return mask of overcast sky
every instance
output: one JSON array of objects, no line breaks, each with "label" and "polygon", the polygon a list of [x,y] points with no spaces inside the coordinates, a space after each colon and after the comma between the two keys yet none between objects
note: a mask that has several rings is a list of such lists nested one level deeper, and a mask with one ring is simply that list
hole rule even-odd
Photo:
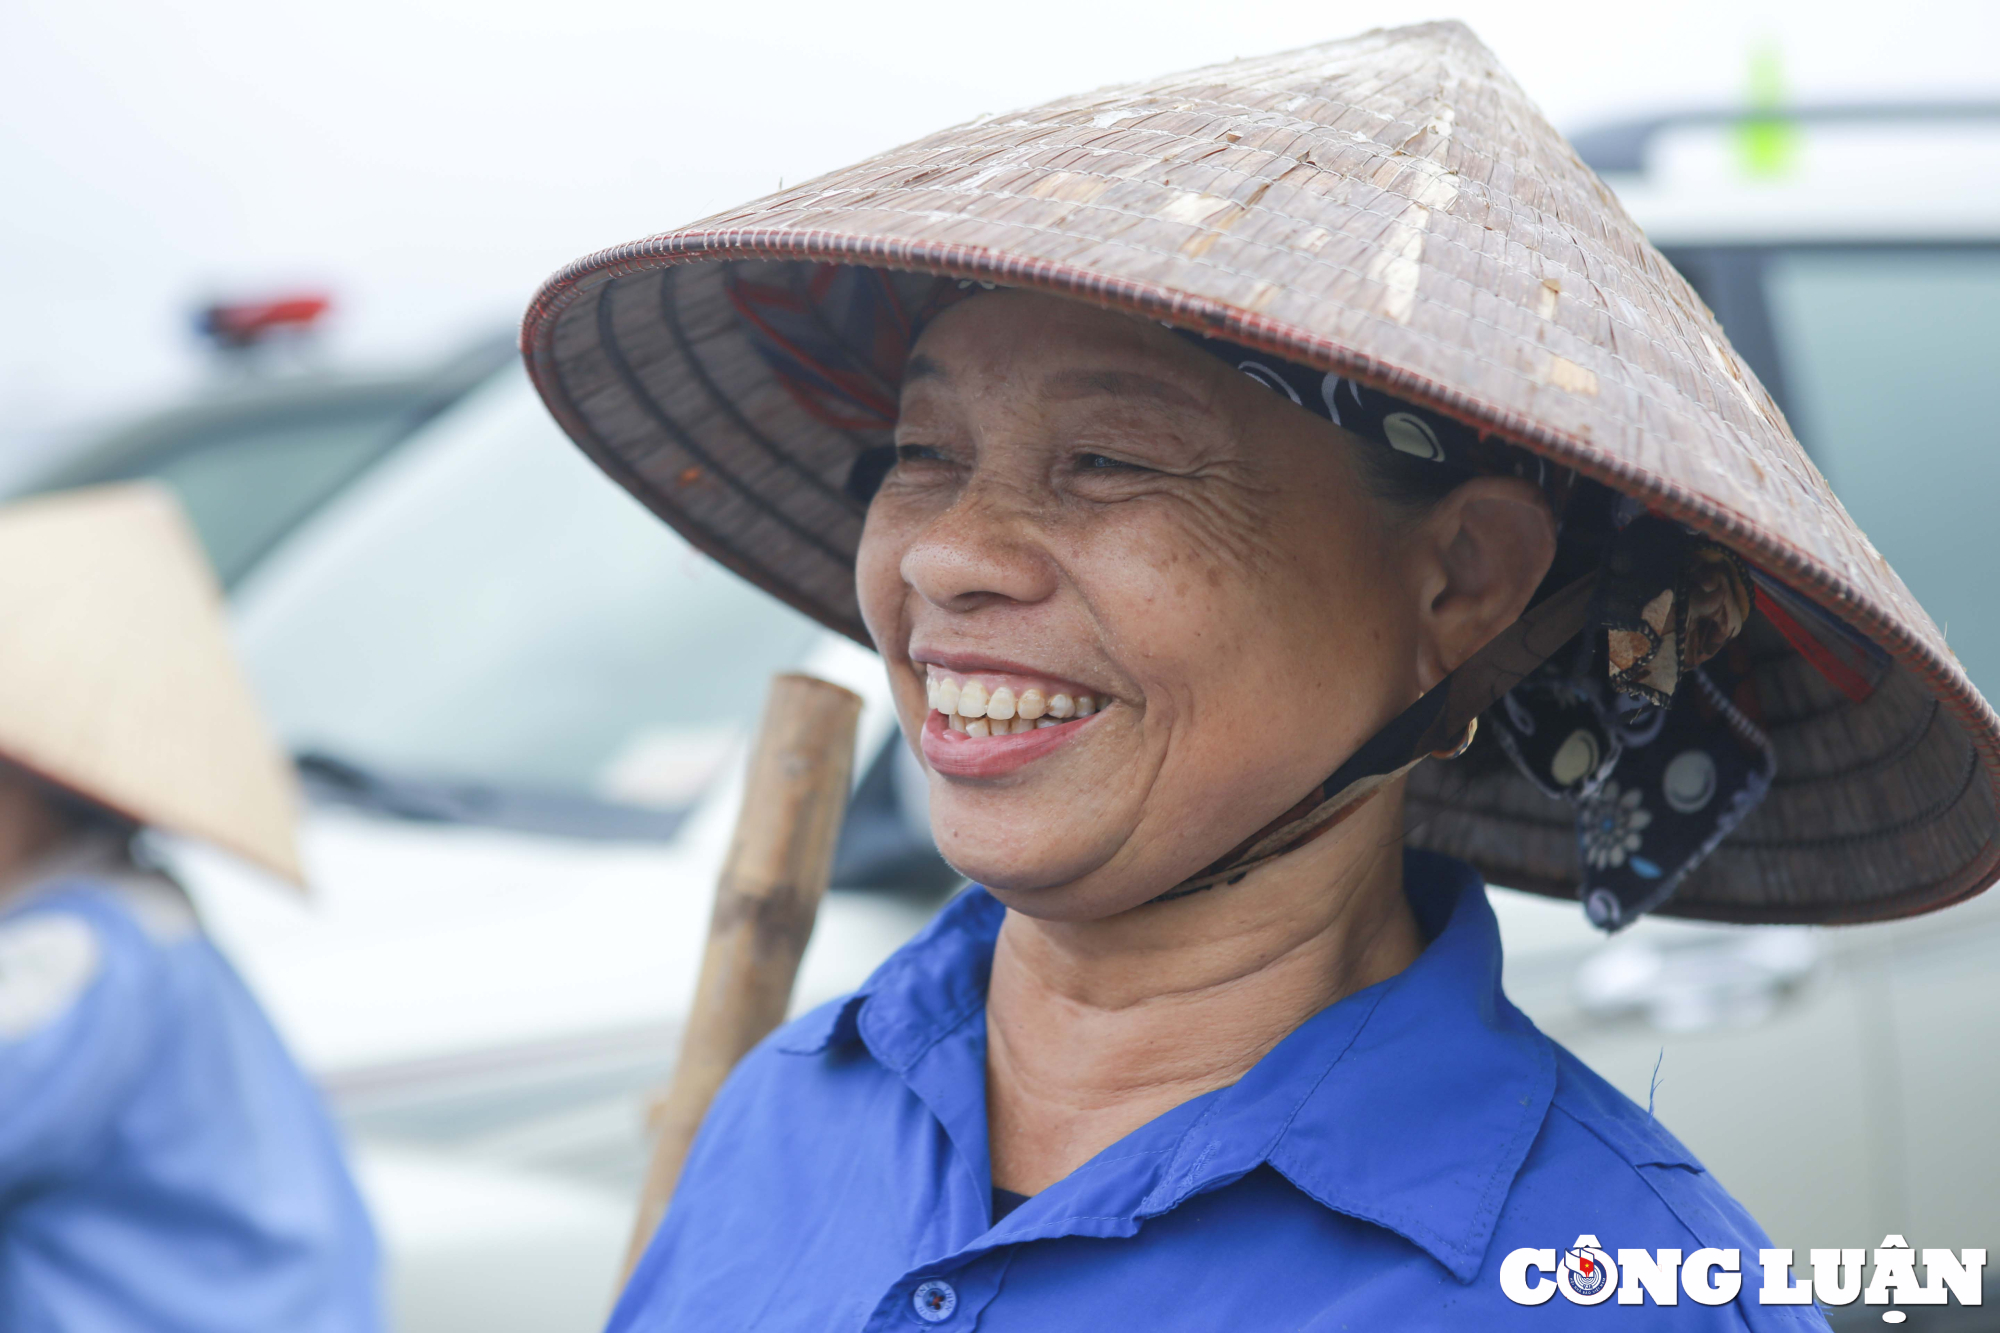
[{"label": "overcast sky", "polygon": [[1564,130],[1621,114],[1741,99],[1751,50],[1774,42],[1794,97],[2000,96],[2000,5],[1990,0],[1684,0],[1652,6],[1613,0],[1250,0],[974,5],[898,0],[730,5],[596,0],[357,0],[312,4],[241,0],[4,0],[0,27],[0,436],[183,393],[205,372],[186,332],[189,311],[203,294],[257,294],[301,283],[328,287],[340,302],[327,356],[351,364],[437,356],[461,340],[510,324],[545,273],[586,251],[679,224],[959,120],[1113,82],[1430,17],[1467,19]]}]

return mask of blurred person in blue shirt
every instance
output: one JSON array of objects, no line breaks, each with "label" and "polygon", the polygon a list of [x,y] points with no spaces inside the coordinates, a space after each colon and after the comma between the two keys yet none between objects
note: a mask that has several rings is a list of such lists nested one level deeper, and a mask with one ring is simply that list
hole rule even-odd
[{"label": "blurred person in blue shirt", "polygon": [[369,1333],[380,1328],[376,1240],[323,1103],[233,969],[204,935],[188,898],[170,878],[134,859],[133,839],[145,825],[207,839],[284,878],[298,880],[291,780],[229,655],[217,589],[171,497],[149,487],[116,487],[25,502],[0,512],[0,1329]]}]

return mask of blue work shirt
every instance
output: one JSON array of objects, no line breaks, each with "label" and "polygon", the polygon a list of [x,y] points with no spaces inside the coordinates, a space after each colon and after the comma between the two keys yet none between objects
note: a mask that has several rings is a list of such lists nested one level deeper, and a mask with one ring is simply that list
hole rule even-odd
[{"label": "blue work shirt", "polygon": [[[783,1027],[746,1059],[723,1088],[691,1153],[670,1211],[610,1320],[613,1333],[721,1333],[733,1330],[1045,1332],[1058,1329],[1287,1330],[1604,1327],[1826,1328],[1815,1307],[1758,1306],[1760,1228],[1660,1125],[1536,1029],[1502,994],[1498,927],[1476,872],[1457,860],[1408,852],[1405,887],[1429,945],[1405,972],[1332,1004],[1295,1030],[1235,1084],[1192,1099],[1129,1135],[993,1224],[986,1121],[984,1004],[1002,906],[981,888],[969,889],[855,993]],[[1516,1247],[1563,1250],[1588,1233],[1607,1248],[1741,1249],[1745,1289],[1733,1304],[1595,1310],[1562,1298],[1522,1307],[1502,1294],[1498,1268]]]},{"label": "blue work shirt", "polygon": [[373,1333],[381,1328],[376,1241],[323,1105],[234,971],[202,934],[180,890],[158,878],[110,872],[62,876],[9,899],[0,921],[0,1327],[11,1333],[180,1333]]}]

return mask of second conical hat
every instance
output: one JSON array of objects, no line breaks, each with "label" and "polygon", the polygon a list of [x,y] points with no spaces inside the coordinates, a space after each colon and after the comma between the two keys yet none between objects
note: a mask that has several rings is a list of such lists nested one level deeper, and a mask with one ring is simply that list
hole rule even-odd
[{"label": "second conical hat", "polygon": [[[1733,921],[1860,921],[1922,912],[1978,892],[2000,874],[2000,721],[1967,679],[1936,626],[1846,513],[1709,311],[1465,26],[1438,22],[1107,89],[956,127],[707,220],[579,260],[546,283],[525,317],[523,348],[539,390],[566,430],[598,464],[706,552],[826,624],[865,641],[852,578],[867,489],[852,483],[889,437],[879,407],[896,403],[893,325],[915,314],[937,277],[1039,290],[1202,331],[1400,396],[1569,467],[1735,550],[1772,594],[1742,638],[1754,661],[1749,690],[1778,762],[1770,794],[1682,883],[1664,912]],[[1573,893],[1581,864],[1572,813],[1517,773],[1423,765],[1411,776],[1411,840],[1473,860],[1497,884]],[[826,357],[793,355],[802,338],[844,350],[846,371],[812,380]]]},{"label": "second conical hat", "polygon": [[298,803],[292,769],[274,742],[231,650],[219,587],[197,540],[172,493],[150,484],[100,487],[27,500],[0,509],[0,757],[136,822],[207,840],[298,884],[303,881],[294,837]]}]

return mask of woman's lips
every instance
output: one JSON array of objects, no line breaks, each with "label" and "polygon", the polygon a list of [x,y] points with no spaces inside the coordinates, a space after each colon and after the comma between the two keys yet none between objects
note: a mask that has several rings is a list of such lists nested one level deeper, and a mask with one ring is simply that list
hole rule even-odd
[{"label": "woman's lips", "polygon": [[1003,735],[974,736],[950,727],[946,714],[933,710],[927,716],[921,738],[922,751],[933,769],[945,776],[967,778],[992,778],[1007,775],[1069,743],[1096,719],[1092,716],[1057,725],[1040,727]]}]

